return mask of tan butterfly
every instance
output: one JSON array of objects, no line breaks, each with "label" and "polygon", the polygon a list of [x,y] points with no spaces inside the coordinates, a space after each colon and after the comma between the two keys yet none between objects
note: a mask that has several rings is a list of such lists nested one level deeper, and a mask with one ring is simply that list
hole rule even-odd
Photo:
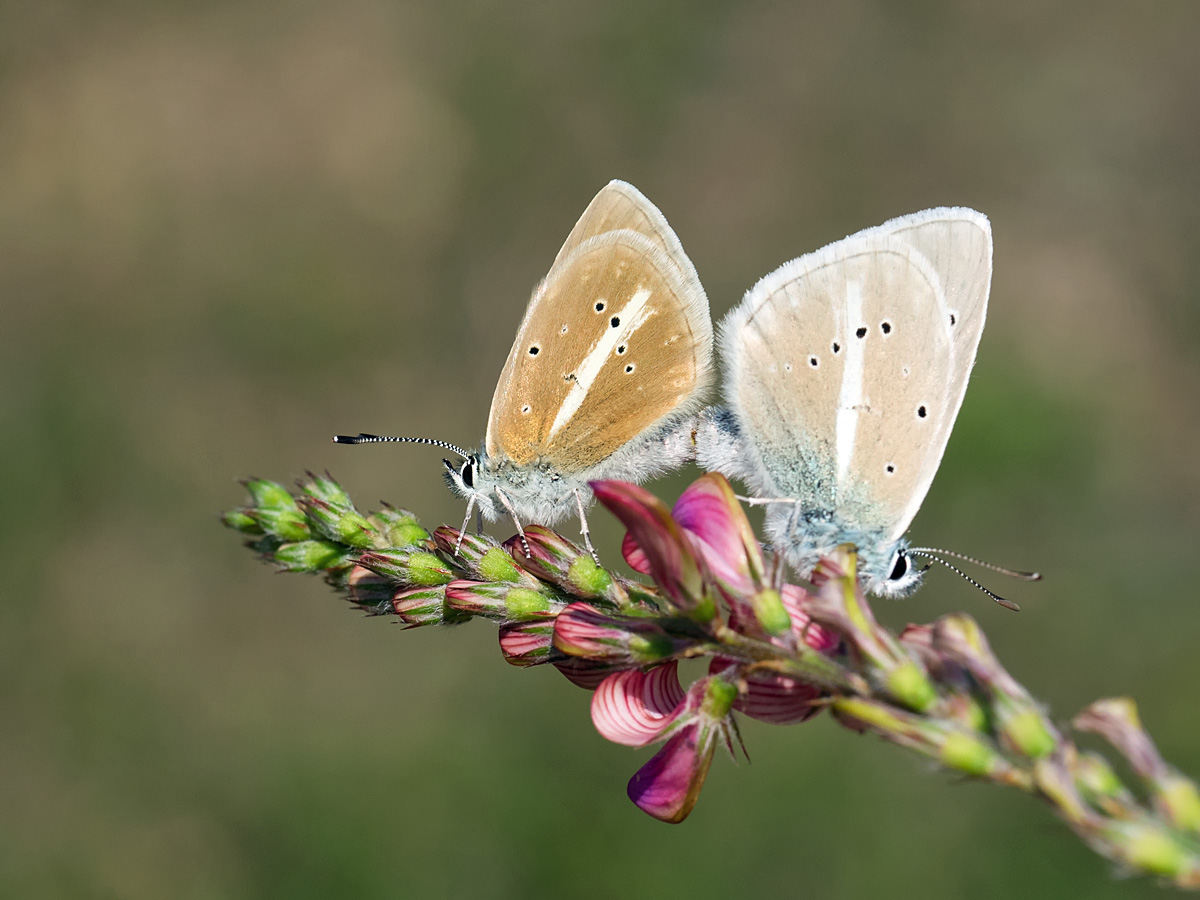
[{"label": "tan butterfly", "polygon": [[343,444],[394,441],[436,444],[464,457],[457,465],[444,460],[449,487],[469,502],[464,527],[475,507],[490,521],[507,512],[521,531],[521,521],[551,524],[576,511],[586,537],[584,510],[592,499],[589,480],[617,478],[637,482],[675,468],[693,457],[694,418],[712,378],[712,326],[707,299],[694,268],[661,212],[630,184],[613,180],[593,199],[566,240],[544,280],[535,289],[496,388],[482,450],[473,454],[441,441],[368,435],[334,438]]}]

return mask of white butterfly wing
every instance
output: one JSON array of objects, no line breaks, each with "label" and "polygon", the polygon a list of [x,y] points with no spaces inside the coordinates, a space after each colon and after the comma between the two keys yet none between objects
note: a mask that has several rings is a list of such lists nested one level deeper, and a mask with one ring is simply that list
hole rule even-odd
[{"label": "white butterfly wing", "polygon": [[929,210],[859,233],[782,266],[756,284],[721,326],[721,339],[725,357],[727,402],[739,421],[757,490],[765,496],[797,498],[805,510],[835,513],[843,522],[897,539],[907,528],[934,478],[962,399],[986,311],[991,255],[986,219],[968,210]]}]

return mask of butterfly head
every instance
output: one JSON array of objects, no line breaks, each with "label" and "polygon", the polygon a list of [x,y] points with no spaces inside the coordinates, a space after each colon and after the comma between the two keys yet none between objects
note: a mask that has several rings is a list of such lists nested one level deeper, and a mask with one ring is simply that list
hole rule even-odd
[{"label": "butterfly head", "polygon": [[894,548],[886,559],[886,563],[879,572],[872,572],[869,565],[864,564],[862,573],[864,588],[868,593],[891,598],[901,598],[909,596],[917,590],[923,581],[924,574],[928,567],[919,565],[907,552],[907,545],[902,543]]},{"label": "butterfly head", "polygon": [[493,484],[482,464],[480,454],[465,455],[462,460],[456,463],[443,458],[443,463],[446,470],[443,477],[451,491],[461,498],[467,499],[473,507],[478,507],[487,519],[493,520],[497,517],[498,512]]}]

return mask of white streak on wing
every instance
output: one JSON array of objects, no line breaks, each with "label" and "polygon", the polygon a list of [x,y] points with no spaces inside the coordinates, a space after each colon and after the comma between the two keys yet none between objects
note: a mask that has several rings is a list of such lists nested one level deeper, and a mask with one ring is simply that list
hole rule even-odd
[{"label": "white streak on wing", "polygon": [[552,439],[559,430],[567,424],[578,410],[603,366],[609,361],[618,342],[624,340],[635,331],[651,316],[655,313],[655,309],[646,309],[646,302],[652,294],[651,289],[639,287],[629,301],[621,310],[612,312],[622,321],[618,328],[609,328],[593,346],[575,372],[575,380],[556,416],[547,437]]},{"label": "white streak on wing", "polygon": [[860,282],[847,282],[846,287],[845,309],[846,313],[844,347],[845,353],[842,383],[840,389],[836,419],[836,433],[837,479],[839,487],[843,484],[853,456],[860,410],[863,400],[863,376],[866,339],[858,338],[854,331],[866,322],[862,322],[862,288]]}]

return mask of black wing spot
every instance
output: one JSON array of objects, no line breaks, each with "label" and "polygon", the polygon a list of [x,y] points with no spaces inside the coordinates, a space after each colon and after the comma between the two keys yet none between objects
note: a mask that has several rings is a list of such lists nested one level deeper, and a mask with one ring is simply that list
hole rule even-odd
[{"label": "black wing spot", "polygon": [[918,417],[923,418],[927,417],[927,410],[925,405],[918,406],[917,413]]},{"label": "black wing spot", "polygon": [[892,331],[892,327],[891,322],[885,321],[881,323],[881,330],[884,335],[888,334]]},{"label": "black wing spot", "polygon": [[785,371],[789,372],[792,371],[792,364],[789,362],[785,362],[784,367]]},{"label": "black wing spot", "polygon": [[635,369],[635,365],[631,363],[626,365],[624,370],[626,374],[632,373]]},{"label": "black wing spot", "polygon": [[601,300],[597,301],[594,308],[597,313],[603,312],[606,307],[605,301]]},{"label": "black wing spot", "polygon": [[902,376],[906,378],[910,375],[910,371],[911,371],[909,366],[903,366],[901,372],[902,370]]},{"label": "black wing spot", "polygon": [[568,326],[567,324],[563,324],[560,331],[560,334],[564,334],[568,333]]},{"label": "black wing spot", "polygon": [[839,353],[841,348],[839,343],[835,341],[832,344],[832,352],[835,354]]},{"label": "black wing spot", "polygon": [[540,351],[540,347],[537,345],[531,345],[529,349],[529,355],[534,356],[538,355]]},{"label": "black wing spot", "polygon": [[815,356],[809,356],[809,363],[811,367],[816,368],[819,366],[819,359]]},{"label": "black wing spot", "polygon": [[885,466],[885,469],[888,475],[894,474],[895,470],[895,466],[890,463]]},{"label": "black wing spot", "polygon": [[956,324],[956,314],[951,312],[950,317],[950,325],[953,326]]},{"label": "black wing spot", "polygon": [[867,327],[859,327],[856,331],[856,336],[860,339],[865,338],[867,331]]},{"label": "black wing spot", "polygon": [[610,319],[610,325],[612,328],[616,328],[620,326],[620,321],[619,317],[615,316]]},{"label": "black wing spot", "polygon": [[623,344],[616,347],[616,352],[620,355],[626,354],[627,346]]},{"label": "black wing spot", "polygon": [[522,406],[521,411],[523,414],[527,414],[531,412],[531,407],[528,403]]}]

